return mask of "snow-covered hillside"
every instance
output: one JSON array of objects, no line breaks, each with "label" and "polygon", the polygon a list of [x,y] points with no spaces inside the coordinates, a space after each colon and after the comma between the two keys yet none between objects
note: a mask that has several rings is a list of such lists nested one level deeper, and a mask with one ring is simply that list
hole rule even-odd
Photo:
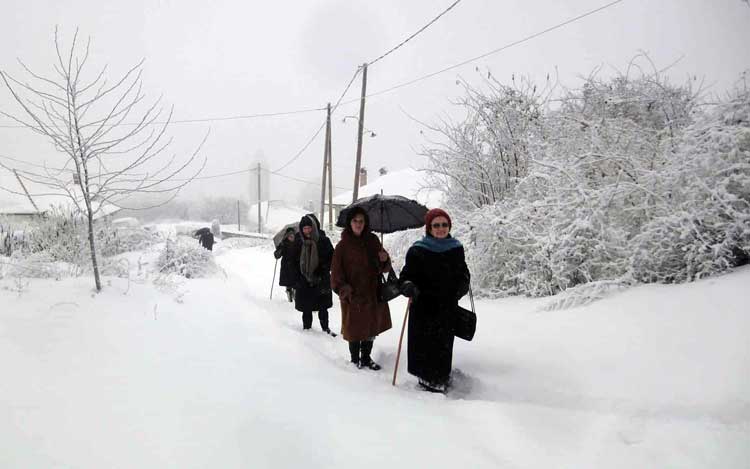
[{"label": "snow-covered hillside", "polygon": [[[152,282],[110,278],[102,294],[93,295],[91,279],[33,280],[27,285],[13,279],[0,280],[0,468],[169,468],[244,468],[248,467],[363,468],[748,468],[750,455],[750,312],[742,299],[750,279],[750,268],[690,284],[639,286],[577,309],[542,312],[546,300],[516,298],[477,302],[479,328],[473,343],[457,340],[454,356],[456,388],[446,396],[419,392],[403,361],[396,388],[390,384],[405,305],[403,297],[391,303],[394,328],[376,339],[374,357],[384,368],[379,372],[356,370],[348,362],[346,342],[317,331],[302,333],[300,318],[278,286],[269,300],[274,261],[269,245],[237,249],[225,243],[214,253],[223,272],[214,277],[155,287]],[[340,316],[337,307],[331,312],[333,329],[338,329]],[[155,251],[132,254],[143,260],[154,259]]]}]

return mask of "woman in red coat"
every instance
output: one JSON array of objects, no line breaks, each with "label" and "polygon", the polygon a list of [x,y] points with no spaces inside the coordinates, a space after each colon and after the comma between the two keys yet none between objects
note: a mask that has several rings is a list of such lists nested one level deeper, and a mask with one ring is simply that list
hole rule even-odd
[{"label": "woman in red coat", "polygon": [[339,296],[341,304],[342,333],[345,340],[349,342],[351,361],[361,368],[366,367],[376,371],[381,367],[371,359],[374,337],[392,327],[388,303],[378,301],[378,275],[390,271],[390,259],[388,254],[383,248],[377,236],[369,231],[369,220],[365,211],[360,208],[354,208],[347,213],[346,227],[335,249],[332,262],[331,287]]}]

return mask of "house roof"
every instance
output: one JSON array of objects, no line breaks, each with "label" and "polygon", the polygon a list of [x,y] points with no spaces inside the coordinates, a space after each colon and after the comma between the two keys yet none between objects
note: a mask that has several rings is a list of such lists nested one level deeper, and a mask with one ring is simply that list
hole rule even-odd
[{"label": "house roof", "polygon": [[[410,168],[394,171],[378,177],[371,182],[359,188],[358,197],[360,198],[382,193],[386,195],[401,195],[408,198],[414,199],[430,208],[438,207],[442,205],[444,195],[443,192],[435,189],[426,189],[427,183],[425,172]],[[337,195],[333,199],[333,205],[349,205],[352,201],[352,191],[348,191]]]},{"label": "house roof", "polygon": [[[32,195],[33,205],[27,196],[22,194],[23,189],[20,186],[16,187],[11,187],[0,191],[0,215],[34,215],[46,213],[55,209],[60,209],[73,211],[77,210],[71,198],[65,195]],[[99,202],[93,202],[95,210],[98,210],[94,217],[96,219],[116,213],[120,208],[111,204],[105,204],[99,207]],[[40,189],[39,193],[44,193]]]}]

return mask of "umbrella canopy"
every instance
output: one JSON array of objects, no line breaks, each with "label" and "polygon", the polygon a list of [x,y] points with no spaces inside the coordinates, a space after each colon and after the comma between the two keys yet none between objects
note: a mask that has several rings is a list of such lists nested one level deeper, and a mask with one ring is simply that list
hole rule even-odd
[{"label": "umbrella canopy", "polygon": [[356,207],[361,207],[368,214],[371,231],[382,233],[391,233],[408,229],[424,226],[424,217],[428,210],[425,206],[414,200],[398,195],[388,195],[377,194],[359,199],[340,212],[336,225],[345,229],[347,215],[350,210]]},{"label": "umbrella canopy", "polygon": [[291,228],[296,234],[299,230],[299,222],[294,222],[296,223],[291,223],[284,226],[280,231],[276,233],[273,237],[274,246],[277,247],[282,243],[287,231]]},{"label": "umbrella canopy", "polygon": [[194,232],[193,237],[196,238],[200,237],[211,232],[210,228],[206,227],[204,227],[199,229]]}]

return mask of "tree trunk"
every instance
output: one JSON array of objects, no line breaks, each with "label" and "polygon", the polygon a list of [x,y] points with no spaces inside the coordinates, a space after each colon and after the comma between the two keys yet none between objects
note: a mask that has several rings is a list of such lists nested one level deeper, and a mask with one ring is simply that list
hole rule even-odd
[{"label": "tree trunk", "polygon": [[86,202],[87,208],[88,234],[92,264],[96,288],[97,292],[100,292],[102,288],[101,283],[97,260],[96,251],[94,231],[93,218],[90,201],[87,198]]}]

